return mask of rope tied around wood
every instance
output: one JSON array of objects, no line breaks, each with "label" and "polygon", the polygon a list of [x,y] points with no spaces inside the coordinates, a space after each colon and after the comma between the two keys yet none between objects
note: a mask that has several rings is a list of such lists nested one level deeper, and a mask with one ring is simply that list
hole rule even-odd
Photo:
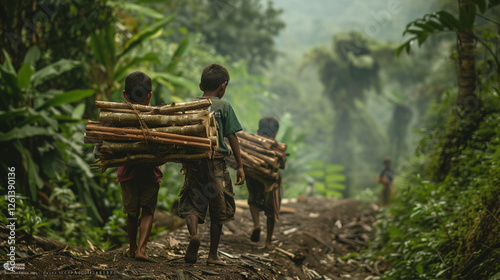
[{"label": "rope tied around wood", "polygon": [[151,131],[146,124],[142,118],[141,118],[139,113],[133,105],[127,100],[126,102],[133,111],[134,114],[137,118],[144,137],[145,143],[148,150],[148,151],[152,152],[151,147],[150,149],[149,141],[154,142],[154,139],[151,133]]}]

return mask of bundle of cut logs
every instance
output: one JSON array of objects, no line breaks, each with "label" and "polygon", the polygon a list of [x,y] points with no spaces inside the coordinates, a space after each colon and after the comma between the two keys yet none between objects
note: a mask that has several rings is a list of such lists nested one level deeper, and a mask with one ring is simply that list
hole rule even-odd
[{"label": "bundle of cut logs", "polygon": [[[278,171],[285,168],[286,160],[286,144],[267,138],[261,136],[240,131],[236,134],[238,138],[242,160],[245,170],[245,174],[250,176],[264,183],[269,182],[276,182],[280,176]],[[232,168],[236,168],[237,166],[234,156],[226,157],[227,164]]]},{"label": "bundle of cut logs", "polygon": [[182,103],[177,103],[161,106],[149,106],[136,104],[96,101],[96,107],[100,108],[99,121],[88,121],[83,142],[96,144],[98,159],[92,166],[99,167],[103,171],[111,167],[126,165],[149,164],[159,165],[171,161],[180,162],[178,161],[206,158],[213,158],[218,147],[217,124],[213,114],[207,110],[211,104],[209,98]]}]

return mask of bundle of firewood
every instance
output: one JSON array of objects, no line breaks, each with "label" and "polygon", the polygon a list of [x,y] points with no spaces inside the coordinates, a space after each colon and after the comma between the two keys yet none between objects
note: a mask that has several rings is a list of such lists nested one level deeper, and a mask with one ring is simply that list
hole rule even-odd
[{"label": "bundle of firewood", "polygon": [[[280,178],[279,169],[285,169],[286,159],[286,144],[261,136],[240,131],[237,133],[243,165],[244,165],[246,175],[248,175],[262,182],[275,182]],[[232,168],[236,168],[237,166],[234,156],[226,157],[227,164]]]},{"label": "bundle of firewood", "polygon": [[178,161],[206,158],[213,158],[218,147],[217,124],[213,114],[207,110],[211,103],[210,99],[203,99],[182,103],[175,103],[163,106],[150,106],[126,103],[96,101],[96,107],[101,109],[98,122],[89,120],[87,124],[84,142],[96,144],[98,159],[93,166],[99,167],[103,171],[110,167],[126,165],[148,164],[159,165],[171,161]]}]

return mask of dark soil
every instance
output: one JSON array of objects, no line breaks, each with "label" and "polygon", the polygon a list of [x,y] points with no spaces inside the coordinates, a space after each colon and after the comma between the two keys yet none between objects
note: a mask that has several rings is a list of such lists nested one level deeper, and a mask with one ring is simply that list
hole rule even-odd
[{"label": "dark soil", "polygon": [[[265,217],[261,213],[261,225],[264,225],[259,243],[250,242],[252,226],[249,210],[245,208],[245,203],[240,201],[235,221],[224,225],[219,251],[221,258],[231,265],[225,267],[206,266],[209,241],[209,222],[200,226],[201,245],[198,262],[194,265],[185,263],[183,257],[188,241],[187,229],[183,227],[155,240],[149,241],[147,252],[152,261],[144,262],[124,257],[126,248],[103,252],[96,248],[81,249],[73,247],[61,247],[51,250],[39,240],[35,241],[26,239],[17,243],[16,251],[23,250],[24,258],[15,261],[24,265],[24,269],[18,269],[16,275],[2,271],[0,278],[17,279],[205,279],[209,280],[218,279],[362,279],[366,280],[377,279],[380,273],[376,267],[371,267],[358,254],[373,236],[373,228],[377,206],[350,199],[336,201],[324,198],[308,198],[306,202],[291,202],[283,204],[284,210],[276,227],[273,242],[278,249],[271,251],[263,250],[265,235]],[[2,249],[6,248],[5,228],[2,228]]]}]

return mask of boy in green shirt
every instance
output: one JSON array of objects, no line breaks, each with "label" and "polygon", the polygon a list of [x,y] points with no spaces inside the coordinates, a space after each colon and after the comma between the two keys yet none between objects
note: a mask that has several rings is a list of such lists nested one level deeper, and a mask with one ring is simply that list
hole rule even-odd
[{"label": "boy in green shirt", "polygon": [[[237,180],[236,185],[242,185],[245,179],[239,146],[238,139],[235,133],[242,130],[241,126],[229,102],[222,100],[230,78],[226,68],[217,64],[211,64],[204,68],[199,85],[204,94],[199,98],[210,98],[212,104],[209,110],[213,112],[218,123],[219,147],[214,158],[188,162],[183,165],[186,171],[185,181],[180,193],[180,209],[181,217],[185,218],[190,235],[190,241],[185,256],[185,262],[190,263],[196,263],[200,241],[198,234],[198,224],[203,223],[208,209],[211,221],[210,232],[210,247],[207,264],[226,265],[218,256],[218,249],[223,223],[234,220],[235,206],[234,196],[231,179],[224,158],[233,152],[238,166],[237,171]],[[224,141],[224,137],[228,138],[232,150],[229,150]]]}]

